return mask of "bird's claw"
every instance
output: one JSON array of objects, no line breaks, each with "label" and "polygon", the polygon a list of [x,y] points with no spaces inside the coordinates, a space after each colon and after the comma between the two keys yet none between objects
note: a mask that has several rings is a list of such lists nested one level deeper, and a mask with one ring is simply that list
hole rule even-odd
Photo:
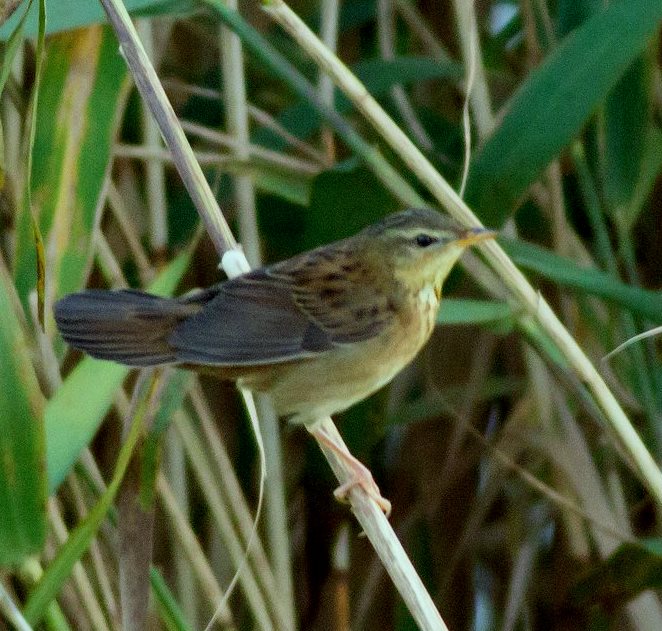
[{"label": "bird's claw", "polygon": [[354,488],[359,487],[363,490],[366,495],[376,502],[387,518],[391,515],[392,506],[390,501],[382,496],[378,487],[369,471],[366,469],[368,476],[359,474],[341,485],[334,490],[334,495],[338,501],[345,503],[349,503],[349,494]]},{"label": "bird's claw", "polygon": [[343,443],[337,443],[323,428],[313,427],[307,429],[320,444],[328,448],[345,462],[351,472],[349,479],[340,485],[334,492],[336,499],[342,502],[348,503],[350,492],[357,487],[361,488],[368,497],[375,501],[387,518],[391,515],[391,502],[383,497],[369,469],[351,454]]}]

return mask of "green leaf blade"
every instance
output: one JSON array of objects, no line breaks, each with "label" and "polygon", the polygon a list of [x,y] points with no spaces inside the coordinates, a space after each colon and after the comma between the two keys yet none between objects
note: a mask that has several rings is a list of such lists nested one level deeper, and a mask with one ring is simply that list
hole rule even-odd
[{"label": "green leaf blade", "polygon": [[491,301],[452,298],[443,298],[437,318],[437,323],[443,325],[480,325],[509,322],[513,320],[513,311],[508,304]]},{"label": "green leaf blade", "polygon": [[0,567],[19,563],[27,555],[35,552],[42,547],[45,535],[45,511],[46,489],[44,459],[43,399],[28,351],[29,347],[15,310],[18,306],[12,284],[4,269],[0,265],[0,355],[2,359],[0,366]]},{"label": "green leaf blade", "polygon": [[[49,18],[46,33],[51,34],[105,22],[106,18],[101,3],[90,0],[50,0],[46,2]],[[125,0],[125,4],[130,13],[134,14],[155,13],[172,9],[173,0]],[[6,40],[16,26],[18,11],[0,27],[0,40]],[[26,26],[26,34],[31,37],[36,35],[38,30],[38,20],[37,11],[30,11]],[[182,9],[191,8],[191,0],[177,0]]]},{"label": "green leaf blade", "polygon": [[649,290],[626,284],[606,273],[596,269],[581,267],[571,260],[534,244],[519,241],[500,239],[503,248],[518,266],[542,275],[558,284],[614,302],[624,309],[645,317],[656,323],[662,323],[662,292]]},{"label": "green leaf blade", "polygon": [[[128,374],[130,369],[125,366],[88,357],[85,357],[71,372],[46,406],[45,415],[45,424],[47,451],[47,464],[49,492],[55,492],[66,476],[77,459],[82,449],[90,443],[111,406],[116,392]],[[149,290],[158,295],[171,295],[184,274],[190,260],[189,254],[182,254],[171,262],[153,283]]]},{"label": "green leaf blade", "polygon": [[[32,208],[42,232],[57,243],[57,255],[50,263],[49,273],[55,278],[55,296],[59,297],[81,286],[84,282],[92,258],[92,238],[99,202],[104,189],[115,137],[129,87],[125,64],[117,50],[116,39],[109,29],[101,27],[55,37],[49,42],[39,95],[40,105],[37,113],[31,188]],[[19,217],[14,273],[18,290],[23,302],[34,286],[35,252],[29,207]]]},{"label": "green leaf blade", "polygon": [[589,19],[564,40],[554,53],[536,70],[513,98],[503,121],[473,161],[466,194],[467,201],[488,225],[496,226],[501,224],[545,167],[572,139],[614,86],[629,66],[648,44],[662,21],[662,4],[657,0],[622,0],[611,4]]}]

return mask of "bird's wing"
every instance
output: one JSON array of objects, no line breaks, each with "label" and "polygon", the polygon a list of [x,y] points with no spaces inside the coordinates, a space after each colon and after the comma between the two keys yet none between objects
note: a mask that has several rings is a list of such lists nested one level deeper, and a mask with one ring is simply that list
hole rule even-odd
[{"label": "bird's wing", "polygon": [[339,344],[358,342],[372,338],[382,331],[386,324],[390,309],[389,297],[383,291],[376,271],[366,262],[347,255],[344,248],[315,250],[309,254],[314,262],[296,261],[297,266],[289,272],[296,281],[293,285],[293,295],[296,303],[329,337],[332,343]]},{"label": "bird's wing", "polygon": [[217,294],[199,313],[180,323],[168,340],[180,361],[218,365],[256,365],[311,357],[342,344],[365,340],[378,334],[385,326],[384,311],[385,299],[365,286],[363,275],[356,269],[348,271],[339,270],[333,256],[326,251],[326,258],[310,260],[321,252],[314,251],[274,266],[254,271],[217,286]]}]

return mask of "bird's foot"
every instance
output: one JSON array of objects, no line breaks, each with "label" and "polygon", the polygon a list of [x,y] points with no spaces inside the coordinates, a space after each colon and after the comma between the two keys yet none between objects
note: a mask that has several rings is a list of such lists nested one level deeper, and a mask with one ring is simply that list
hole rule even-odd
[{"label": "bird's foot", "polygon": [[386,517],[390,516],[392,510],[392,506],[390,501],[382,496],[380,491],[370,471],[365,467],[365,474],[357,471],[355,477],[338,486],[334,491],[334,495],[337,500],[345,503],[349,502],[349,494],[353,488],[358,487],[362,488],[367,495],[376,502],[379,507],[384,513]]},{"label": "bird's foot", "polygon": [[383,497],[369,469],[348,451],[347,446],[338,443],[321,428],[315,428],[309,430],[319,443],[329,448],[346,463],[352,472],[350,478],[335,489],[334,495],[339,501],[348,502],[350,492],[357,487],[361,488],[367,496],[374,500],[388,518],[392,510],[391,502]]}]

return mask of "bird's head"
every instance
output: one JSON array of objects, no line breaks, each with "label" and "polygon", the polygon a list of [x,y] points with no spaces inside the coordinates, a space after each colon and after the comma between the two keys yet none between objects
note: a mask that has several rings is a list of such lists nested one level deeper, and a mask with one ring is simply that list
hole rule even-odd
[{"label": "bird's head", "polygon": [[360,234],[364,241],[366,249],[383,264],[386,269],[390,268],[396,278],[408,284],[433,284],[440,287],[465,248],[480,241],[496,237],[496,232],[483,228],[466,228],[451,218],[433,210],[432,209],[411,209],[389,215],[383,220],[364,229]]}]

